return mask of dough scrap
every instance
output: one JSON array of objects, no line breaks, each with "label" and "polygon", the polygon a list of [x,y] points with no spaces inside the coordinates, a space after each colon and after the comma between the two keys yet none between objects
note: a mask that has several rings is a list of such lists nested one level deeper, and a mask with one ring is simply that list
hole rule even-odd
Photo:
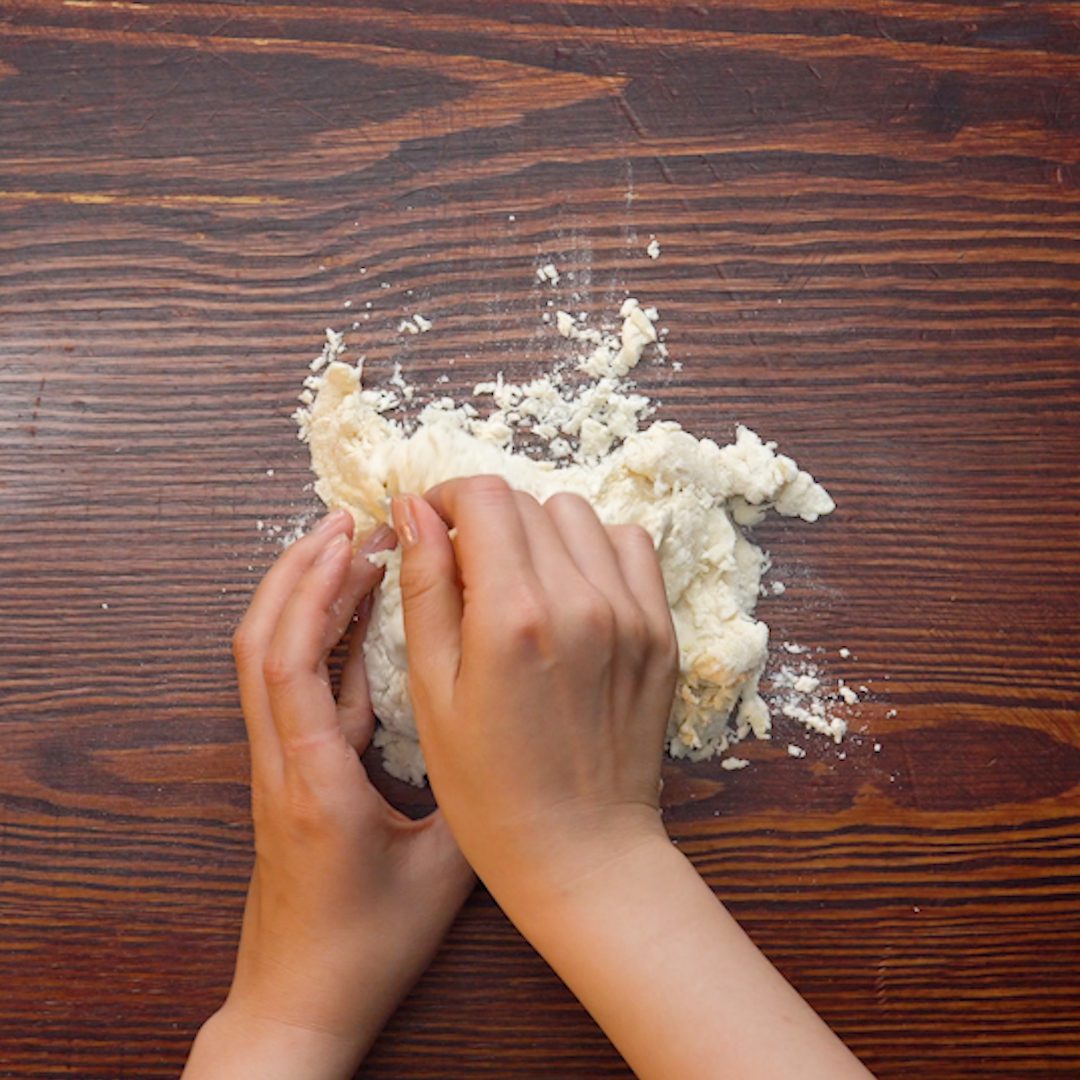
[{"label": "dough scrap", "polygon": [[[768,739],[771,718],[757,687],[767,658],[768,626],[753,616],[767,557],[742,531],[772,510],[811,522],[835,508],[825,488],[750,429],[740,426],[729,446],[691,435],[675,422],[659,420],[641,426],[652,405],[644,395],[629,392],[624,378],[656,338],[651,321],[632,298],[623,305],[620,333],[572,335],[596,349],[578,365],[596,380],[571,388],[557,372],[518,385],[499,377],[475,390],[492,398],[492,414],[481,418],[473,405],[442,397],[424,408],[413,430],[385,414],[398,403],[389,391],[364,388],[362,368],[338,360],[341,345],[313,386],[317,396],[294,414],[309,447],[317,494],[328,507],[348,509],[360,538],[388,518],[390,497],[398,493],[421,493],[446,479],[495,472],[541,501],[558,491],[576,492],[589,500],[605,523],[637,523],[648,531],[658,552],[680,648],[680,674],[667,729],[667,749],[674,758],[708,759],[751,734]],[[380,723],[374,738],[388,773],[420,786],[426,774],[408,691],[407,661],[399,584],[400,554],[386,556],[385,575],[374,604],[364,649],[373,706]],[[527,454],[514,441],[520,435],[547,450],[548,461]]]}]

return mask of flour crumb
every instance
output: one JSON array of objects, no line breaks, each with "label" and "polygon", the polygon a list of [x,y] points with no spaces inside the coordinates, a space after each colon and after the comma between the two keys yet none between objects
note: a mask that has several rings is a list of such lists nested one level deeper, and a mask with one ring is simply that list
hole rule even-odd
[{"label": "flour crumb", "polygon": [[873,745],[873,751],[876,753],[880,753],[882,750],[882,744],[879,742],[875,742]]},{"label": "flour crumb", "polygon": [[847,659],[851,657],[851,650],[845,647],[839,648],[839,656],[844,659]]},{"label": "flour crumb", "polygon": [[854,705],[859,701],[859,697],[857,693],[841,681],[838,686],[838,693],[847,705]]},{"label": "flour crumb", "polygon": [[[797,645],[801,652],[793,654],[785,647],[786,654],[795,656],[794,660],[782,662],[767,675],[766,698],[771,709],[803,726],[808,732],[825,735],[840,743],[848,731],[848,723],[845,716],[837,712],[834,701],[824,690],[822,669],[809,658],[809,649]],[[783,643],[789,647],[793,643]]]},{"label": "flour crumb", "polygon": [[401,362],[395,361],[392,369],[392,373],[388,381],[390,385],[395,387],[400,392],[401,398],[405,401],[412,401],[415,394],[415,390],[413,386],[406,381],[404,377]]},{"label": "flour crumb", "polygon": [[806,752],[803,748],[793,744],[788,744],[787,749],[788,755],[794,758],[806,758]]},{"label": "flour crumb", "polygon": [[726,757],[721,762],[721,768],[727,771],[738,771],[746,768],[752,763],[747,759],[736,757]]},{"label": "flour crumb", "polygon": [[306,534],[318,515],[318,511],[314,507],[303,510],[283,523],[275,523],[267,522],[261,519],[256,522],[256,528],[264,542],[272,542],[278,545],[283,549],[288,547]]},{"label": "flour crumb", "polygon": [[620,309],[619,316],[623,321],[617,337],[612,334],[601,338],[592,352],[579,363],[579,370],[598,379],[624,377],[638,364],[647,346],[658,341],[654,324],[641,308],[636,298],[627,296]]},{"label": "flour crumb", "polygon": [[646,248],[646,252],[650,259],[657,260],[661,253],[661,248],[659,243],[655,236],[652,236],[649,243]]},{"label": "flour crumb", "polygon": [[318,372],[327,365],[339,359],[344,351],[344,335],[330,328],[326,328],[324,345],[321,353],[310,362],[309,369],[313,372]]},{"label": "flour crumb", "polygon": [[553,263],[550,262],[541,266],[536,269],[536,277],[541,284],[550,284],[554,286],[558,285],[560,280],[560,275],[558,270]]}]

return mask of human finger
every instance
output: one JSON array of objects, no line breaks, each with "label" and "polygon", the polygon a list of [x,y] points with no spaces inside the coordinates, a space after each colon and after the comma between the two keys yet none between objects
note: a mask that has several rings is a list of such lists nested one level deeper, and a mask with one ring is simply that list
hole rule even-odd
[{"label": "human finger", "polygon": [[550,496],[544,503],[544,509],[555,525],[569,554],[583,578],[595,586],[614,604],[625,604],[629,591],[623,579],[617,556],[607,531],[590,504],[580,496],[566,491]]},{"label": "human finger", "polygon": [[379,525],[367,536],[353,555],[340,594],[331,605],[331,618],[327,621],[324,648],[327,653],[339,642],[352,621],[362,598],[372,592],[382,579],[384,571],[382,566],[372,561],[369,557],[383,551],[392,549],[398,541],[394,531],[386,525]]},{"label": "human finger", "polygon": [[345,738],[359,755],[367,749],[374,729],[375,721],[370,699],[363,645],[367,630],[372,606],[372,597],[370,593],[362,599],[355,615],[347,654],[341,673],[337,705],[338,721]]},{"label": "human finger", "polygon": [[622,576],[657,637],[665,640],[674,635],[672,620],[663,577],[652,538],[643,527],[633,524],[608,526],[607,531],[618,561]]},{"label": "human finger", "polygon": [[255,768],[276,760],[279,752],[263,670],[267,650],[281,611],[297,582],[328,542],[337,535],[351,535],[352,517],[346,511],[336,511],[324,517],[309,534],[292,545],[274,564],[260,583],[245,615],[233,636],[233,648],[243,713]]},{"label": "human finger", "polygon": [[505,596],[525,578],[533,578],[528,541],[513,491],[502,477],[484,475],[444,482],[427,492],[424,497],[448,526],[456,529],[455,549],[463,583],[467,590]]},{"label": "human finger", "polygon": [[528,493],[515,491],[514,496],[524,529],[532,563],[536,573],[546,589],[556,597],[565,596],[567,592],[579,590],[584,584],[577,565],[569,553],[555,523],[538,501]]},{"label": "human finger", "polygon": [[623,578],[635,596],[647,628],[647,643],[644,662],[640,670],[640,694],[645,716],[655,718],[655,734],[661,742],[674,691],[678,668],[678,645],[664,581],[651,536],[638,525],[609,526],[608,532],[620,563]]},{"label": "human finger", "polygon": [[583,579],[599,592],[609,606],[614,619],[615,640],[620,644],[614,655],[618,667],[627,677],[616,680],[617,695],[622,703],[633,696],[650,643],[649,626],[634,594],[624,579],[621,566],[607,529],[586,500],[572,493],[559,493],[548,499],[543,507],[554,522]]},{"label": "human finger", "polygon": [[327,542],[337,534],[352,535],[353,523],[351,515],[346,510],[336,510],[327,515],[305,536],[291,545],[274,563],[257,588],[241,626],[247,639],[264,647],[268,644],[276,626],[281,612],[293,589]]},{"label": "human finger", "polygon": [[402,547],[400,584],[404,624],[409,656],[409,685],[414,695],[429,696],[435,693],[442,700],[447,700],[460,663],[461,651],[461,625],[463,606],[456,555],[445,522],[426,500],[412,495],[394,497],[392,507],[393,519]]},{"label": "human finger", "polygon": [[287,761],[291,752],[342,736],[326,670],[327,642],[334,615],[333,608],[341,593],[349,567],[349,541],[342,532],[331,538],[300,579],[283,608],[269,645],[263,667],[273,721]]}]

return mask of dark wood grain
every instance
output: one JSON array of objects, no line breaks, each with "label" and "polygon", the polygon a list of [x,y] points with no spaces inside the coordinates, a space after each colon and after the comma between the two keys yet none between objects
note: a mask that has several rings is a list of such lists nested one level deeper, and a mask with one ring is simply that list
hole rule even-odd
[{"label": "dark wood grain", "polygon": [[[226,643],[254,585],[277,551],[255,521],[281,525],[312,508],[305,458],[287,415],[320,333],[374,306],[358,337],[376,375],[398,359],[421,387],[445,371],[459,390],[498,365],[518,375],[547,353],[533,268],[542,256],[580,273],[578,308],[601,312],[625,287],[660,307],[683,371],[646,367],[641,382],[690,430],[725,439],[738,419],[777,441],[830,486],[840,509],[817,526],[773,522],[759,530],[789,591],[761,605],[775,636],[822,646],[832,674],[870,687],[845,758],[818,744],[797,762],[778,743],[752,747],[753,768],[729,775],[712,763],[666,768],[670,832],[771,957],[882,1078],[1069,1078],[1080,1075],[1080,752],[1077,608],[1080,213],[1080,11],[1070,2],[616,2],[122,3],[3,0],[0,24],[0,1076],[175,1076],[194,1031],[227,986],[250,855],[245,750]],[[484,894],[476,893],[433,967],[381,1039],[364,1074],[373,1077],[592,1077],[629,1075],[594,1025]],[[395,327],[413,309],[435,319],[436,332],[403,341]],[[415,813],[426,797],[379,776],[384,788]],[[643,256],[651,233],[663,244],[658,262]]]}]

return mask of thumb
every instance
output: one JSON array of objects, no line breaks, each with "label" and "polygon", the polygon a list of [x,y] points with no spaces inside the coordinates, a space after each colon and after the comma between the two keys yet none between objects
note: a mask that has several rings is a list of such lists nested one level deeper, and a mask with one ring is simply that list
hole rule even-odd
[{"label": "thumb", "polygon": [[393,498],[392,509],[394,526],[401,543],[402,555],[400,581],[409,668],[410,691],[425,701],[448,700],[459,667],[461,646],[462,599],[454,548],[443,520],[424,499],[411,495],[400,495]]}]

